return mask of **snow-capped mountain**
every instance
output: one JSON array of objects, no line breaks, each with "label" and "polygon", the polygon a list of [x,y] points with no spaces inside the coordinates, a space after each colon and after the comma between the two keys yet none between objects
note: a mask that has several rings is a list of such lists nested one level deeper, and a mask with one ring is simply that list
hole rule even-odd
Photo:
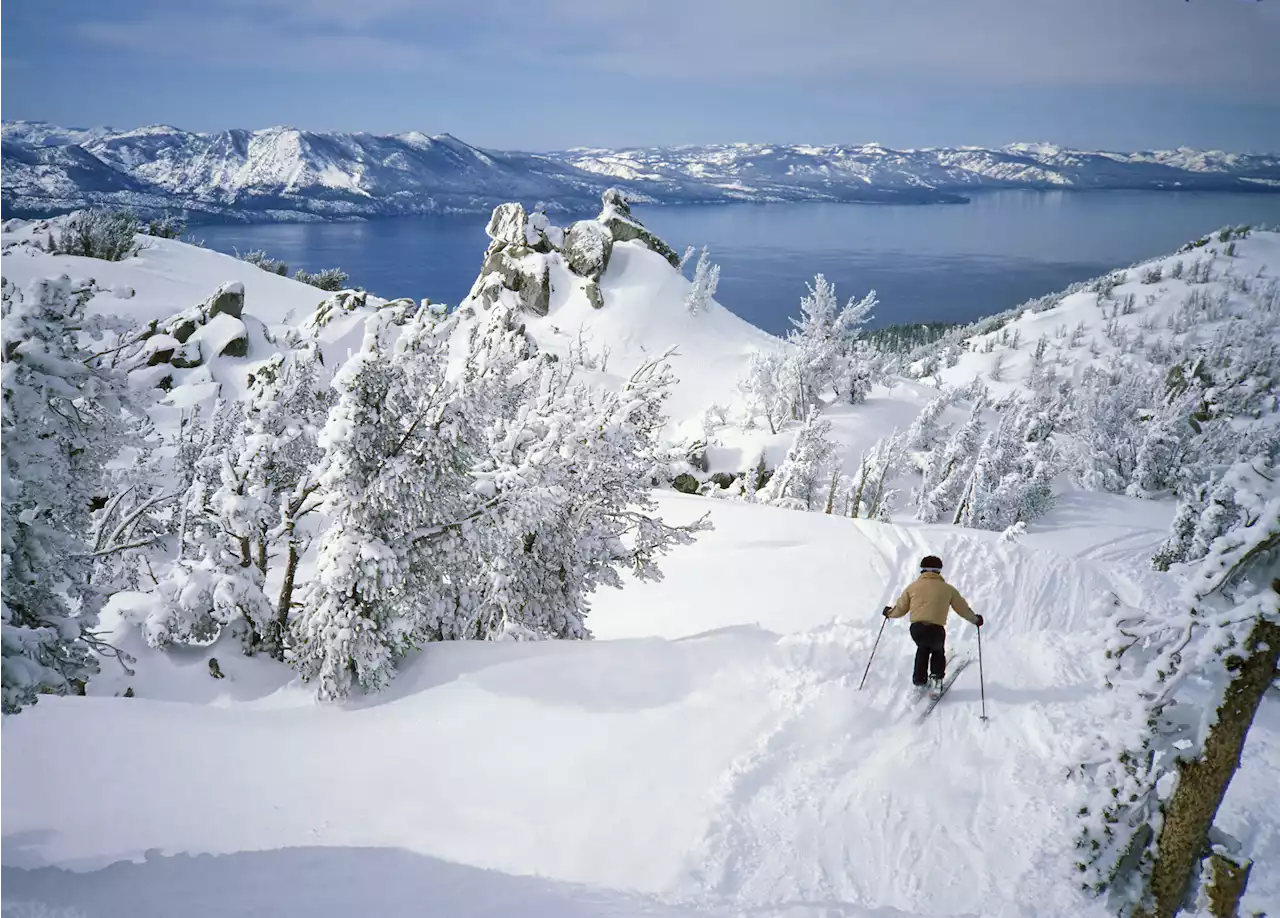
[{"label": "snow-capped mountain", "polygon": [[1008,188],[1136,189],[1274,191],[1280,188],[1280,156],[1185,150],[1128,153],[1082,152],[1045,144],[1019,144],[997,149],[974,148],[895,150],[876,144],[825,146],[746,144],[630,149],[579,149],[543,154],[481,150],[447,134],[430,136],[416,131],[393,135],[313,132],[282,127],[197,134],[162,124],[123,132],[108,128],[66,129],[40,122],[6,122],[3,127],[3,204],[6,216],[42,216],[90,205],[130,206],[143,212],[182,209],[193,219],[261,221],[424,213],[483,212],[506,200],[562,211],[591,210],[603,189],[617,184],[636,202],[677,203],[788,201],[960,203],[971,191]]},{"label": "snow-capped mountain", "polygon": [[744,144],[617,149],[575,149],[549,155],[586,171],[630,181],[652,188],[691,179],[712,185],[747,201],[776,195],[793,197],[801,193],[838,198],[850,189],[888,193],[901,190],[924,189],[953,194],[975,190],[1005,188],[1057,189],[1257,190],[1280,182],[1280,156],[1189,150],[1126,153],[1077,151],[1049,144],[1017,144],[995,149],[973,147],[896,150],[874,144],[828,146]]}]

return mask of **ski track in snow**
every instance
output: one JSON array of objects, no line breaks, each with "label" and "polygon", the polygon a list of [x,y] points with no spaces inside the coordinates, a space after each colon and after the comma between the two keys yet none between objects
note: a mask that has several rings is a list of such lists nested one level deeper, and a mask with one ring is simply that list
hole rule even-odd
[{"label": "ski track in snow", "polygon": [[[1072,788],[1065,780],[1070,738],[1081,733],[1082,701],[1096,690],[1099,674],[1088,651],[1092,622],[1063,613],[1088,608],[1101,592],[1129,586],[1070,559],[946,534],[948,565],[972,573],[960,582],[970,602],[987,616],[984,647],[989,724],[978,720],[979,666],[969,666],[927,721],[917,726],[908,683],[913,650],[904,621],[889,622],[862,693],[856,687],[879,626],[842,623],[791,639],[786,670],[769,674],[775,685],[774,728],[727,771],[718,790],[720,815],[691,857],[681,892],[684,899],[794,915],[841,915],[841,909],[896,908],[922,914],[1013,916],[1080,914],[1086,904],[1075,894],[1063,900],[1063,865],[1068,865]],[[927,532],[876,526],[876,550],[889,571],[910,571],[921,554],[938,548]],[[949,653],[977,652],[973,627],[951,620]],[[1007,596],[1024,598],[1011,608]]]}]

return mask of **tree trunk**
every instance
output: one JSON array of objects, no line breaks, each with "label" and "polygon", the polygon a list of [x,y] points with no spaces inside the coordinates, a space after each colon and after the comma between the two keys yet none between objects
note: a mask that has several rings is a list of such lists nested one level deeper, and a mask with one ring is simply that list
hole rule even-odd
[{"label": "tree trunk", "polygon": [[1179,763],[1179,781],[1170,801],[1164,808],[1164,819],[1156,850],[1156,856],[1147,890],[1155,904],[1154,911],[1138,910],[1134,918],[1174,918],[1183,906],[1194,869],[1209,848],[1208,833],[1236,769],[1250,726],[1264,694],[1274,681],[1280,653],[1280,625],[1259,617],[1245,641],[1244,657],[1230,656],[1225,663],[1234,676],[1217,711],[1217,721],[1210,730],[1201,755],[1196,760]]},{"label": "tree trunk", "polygon": [[1210,879],[1207,890],[1210,903],[1210,914],[1216,918],[1238,918],[1240,901],[1244,894],[1253,862],[1246,860],[1239,863],[1229,857],[1215,853],[1209,858]]},{"label": "tree trunk", "polygon": [[295,576],[300,557],[293,535],[293,528],[291,523],[288,534],[286,567],[277,606],[276,619],[273,628],[270,650],[271,655],[279,660],[284,660],[284,636],[288,627],[288,621],[295,581]]}]

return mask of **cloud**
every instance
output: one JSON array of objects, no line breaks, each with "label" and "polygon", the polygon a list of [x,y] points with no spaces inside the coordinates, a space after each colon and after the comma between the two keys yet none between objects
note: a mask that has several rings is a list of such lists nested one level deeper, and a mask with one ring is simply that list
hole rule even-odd
[{"label": "cloud", "polygon": [[554,4],[557,22],[575,47],[594,35],[594,47],[576,58],[585,68],[651,78],[697,78],[723,82],[754,78],[819,79],[842,76],[940,80],[996,85],[1202,85],[1206,82],[1253,87],[1280,97],[1280,24],[1256,2],[1145,0],[951,0],[791,0],[785,5],[737,0],[649,0],[640,13],[635,6],[560,0]]},{"label": "cloud", "polygon": [[570,0],[212,0],[200,6],[158,4],[156,14],[134,21],[101,21],[79,25],[81,35],[93,42],[152,54],[195,54],[268,68],[321,70],[341,61],[378,70],[487,68],[491,72],[554,73],[572,78],[625,77],[661,82],[668,91],[682,83],[739,88],[781,80],[825,90],[876,92],[888,83],[946,88],[1153,86],[1205,90],[1224,88],[1256,98],[1280,99],[1280,19],[1267,3],[1238,0],[787,0],[647,0],[642,4]]},{"label": "cloud", "polygon": [[208,10],[172,10],[135,21],[86,21],[75,24],[74,31],[83,39],[95,45],[126,50],[136,54],[168,58],[186,58],[214,68],[231,65],[271,70],[309,71],[341,73],[345,67],[358,70],[411,71],[438,70],[440,65],[425,47],[415,41],[379,35],[319,28],[293,29],[270,17],[231,13],[218,15]]}]

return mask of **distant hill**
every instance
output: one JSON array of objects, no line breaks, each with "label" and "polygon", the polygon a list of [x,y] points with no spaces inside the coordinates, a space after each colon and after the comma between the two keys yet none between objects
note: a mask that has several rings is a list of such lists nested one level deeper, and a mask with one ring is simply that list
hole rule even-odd
[{"label": "distant hill", "polygon": [[993,189],[1115,189],[1280,191],[1280,156],[1185,150],[1132,153],[1082,152],[1044,144],[1018,144],[996,149],[974,148],[895,150],[876,144],[828,146],[745,144],[626,149],[577,149],[543,154],[484,150],[449,135],[309,132],[283,127],[198,134],[162,124],[131,130],[63,128],[41,122],[6,122],[3,127],[3,207],[5,216],[46,216],[86,206],[129,206],[144,213],[182,209],[193,221],[261,221],[358,218],[392,215],[484,212],[506,200],[554,211],[589,211],[607,186],[621,186],[635,203],[693,203],[817,201],[873,203],[962,203],[968,192]]}]

